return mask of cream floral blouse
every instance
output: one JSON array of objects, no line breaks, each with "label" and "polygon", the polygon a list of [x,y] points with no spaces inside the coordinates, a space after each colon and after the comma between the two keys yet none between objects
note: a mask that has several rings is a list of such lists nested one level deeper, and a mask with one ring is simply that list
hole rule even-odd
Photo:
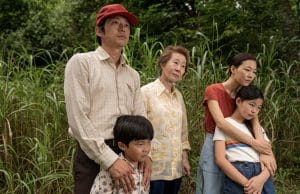
[{"label": "cream floral blouse", "polygon": [[174,86],[174,91],[171,93],[166,89],[159,79],[146,85],[141,88],[148,120],[150,120],[154,128],[154,138],[152,141],[151,157],[153,162],[151,180],[173,180],[182,177],[182,154],[183,150],[190,150],[190,145],[188,139],[188,132],[186,110],[182,94]]}]

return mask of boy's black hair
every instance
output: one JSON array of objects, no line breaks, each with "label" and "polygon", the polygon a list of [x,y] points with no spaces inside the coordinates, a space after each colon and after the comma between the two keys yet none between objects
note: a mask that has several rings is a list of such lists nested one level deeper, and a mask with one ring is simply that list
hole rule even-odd
[{"label": "boy's black hair", "polygon": [[[253,85],[248,85],[250,86],[242,86],[237,93],[235,99],[239,98],[242,100],[240,101],[249,100],[260,99],[264,100],[264,98],[263,94],[259,88],[257,86]],[[250,131],[254,137],[253,128],[250,120],[245,120],[246,127],[247,126],[250,130]]]},{"label": "boy's black hair", "polygon": [[133,140],[146,140],[144,139],[152,140],[154,135],[154,132],[153,127],[150,121],[146,118],[142,116],[136,115],[123,115],[118,117],[115,125],[113,129],[113,134],[116,141],[119,142],[119,141],[127,145]]}]

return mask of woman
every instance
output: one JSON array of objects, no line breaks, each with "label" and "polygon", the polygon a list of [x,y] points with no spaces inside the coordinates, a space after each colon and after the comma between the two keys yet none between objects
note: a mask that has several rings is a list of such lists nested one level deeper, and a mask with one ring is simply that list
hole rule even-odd
[{"label": "woman", "polygon": [[197,187],[196,194],[218,194],[222,193],[223,177],[223,173],[220,171],[215,162],[214,156],[213,135],[216,127],[220,128],[223,132],[240,141],[249,145],[261,154],[260,161],[267,167],[272,175],[276,169],[276,163],[272,153],[270,144],[264,140],[262,135],[260,132],[260,127],[257,116],[252,121],[252,123],[256,139],[241,132],[235,127],[227,122],[224,118],[230,116],[234,110],[234,99],[238,90],[242,86],[249,86],[256,76],[257,63],[255,57],[248,53],[239,53],[233,57],[229,65],[229,77],[225,82],[212,84],[206,88],[204,96],[204,101],[203,103],[205,110],[204,126],[206,134],[205,140],[202,149],[199,162],[197,178]]},{"label": "woman", "polygon": [[184,47],[178,46],[168,46],[163,52],[158,62],[158,66],[160,70],[160,77],[153,82],[146,85],[141,88],[143,96],[148,119],[150,120],[154,128],[154,137],[152,144],[151,156],[153,162],[150,186],[150,193],[155,194],[177,194],[179,190],[182,176],[186,175],[190,175],[190,167],[188,159],[188,150],[190,150],[190,145],[188,139],[188,134],[186,110],[182,95],[177,88],[176,90],[175,84],[182,79],[188,68],[189,56],[188,52]]}]

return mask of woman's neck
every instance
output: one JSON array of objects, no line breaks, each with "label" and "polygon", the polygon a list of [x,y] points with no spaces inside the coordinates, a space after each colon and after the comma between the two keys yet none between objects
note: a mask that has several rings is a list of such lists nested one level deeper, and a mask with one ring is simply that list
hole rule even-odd
[{"label": "woman's neck", "polygon": [[239,84],[233,80],[229,78],[230,79],[228,79],[224,82],[222,83],[227,93],[233,98],[235,98],[237,92],[241,86],[240,84]]},{"label": "woman's neck", "polygon": [[174,83],[169,81],[162,76],[159,77],[161,78],[159,78],[162,83],[166,88],[169,92],[173,92],[174,90]]}]

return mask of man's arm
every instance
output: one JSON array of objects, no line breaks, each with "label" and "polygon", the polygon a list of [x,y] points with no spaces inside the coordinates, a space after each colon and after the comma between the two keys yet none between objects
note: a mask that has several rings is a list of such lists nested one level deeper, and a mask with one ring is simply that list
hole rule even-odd
[{"label": "man's arm", "polygon": [[150,156],[148,156],[146,160],[144,162],[140,163],[139,164],[139,169],[142,169],[143,171],[142,185],[146,188],[148,189],[150,186],[150,182],[152,170],[152,160]]},{"label": "man's arm", "polygon": [[[146,94],[142,92],[140,85],[140,77],[138,73],[135,74],[137,74],[135,80],[136,84],[136,88],[134,98],[134,112],[133,114],[141,115],[147,118],[147,112],[146,114],[147,104],[147,98]],[[146,188],[149,188],[150,186],[150,182],[152,170],[152,165],[151,152],[150,152],[147,159],[144,162],[140,163],[139,164],[139,169],[142,169],[143,171],[142,185]]]},{"label": "man's arm", "polygon": [[268,154],[271,153],[271,147],[269,143],[263,140],[254,139],[254,138],[242,132],[232,125],[226,121],[221,110],[217,101],[215,100],[207,100],[208,108],[215,122],[217,127],[230,136],[240,141],[249,145],[259,152],[260,153],[264,153]]},{"label": "man's arm", "polygon": [[136,87],[133,101],[134,105],[134,109],[133,114],[136,115],[141,115],[147,117],[147,115],[146,113],[144,101],[146,99],[143,99],[142,93],[140,85],[140,77],[138,73],[136,71],[135,84],[136,82]]},{"label": "man's arm", "polygon": [[135,184],[134,179],[132,175],[134,172],[132,168],[128,163],[123,160],[119,158],[118,158],[108,170],[114,182],[115,187],[118,189],[123,188],[125,192],[130,192],[134,190],[135,186]]},{"label": "man's arm", "polygon": [[89,76],[86,61],[79,55],[74,55],[69,61],[66,67],[65,74],[64,91],[68,121],[74,137],[79,142],[80,146],[89,158],[102,165],[102,168],[108,169],[114,180],[123,184],[124,190],[133,190],[134,185],[134,181],[132,176],[133,170],[126,162],[122,160],[104,142],[104,138],[98,136],[99,133],[96,130],[88,116],[91,107],[91,103],[89,93]]},{"label": "man's arm", "polygon": [[76,54],[69,60],[66,66],[65,73],[64,86],[64,90],[65,100],[69,126],[70,126],[72,134],[79,143],[82,150],[86,153],[89,158],[93,160],[97,163],[103,165],[102,167],[106,169],[112,165],[117,159],[118,155],[113,152],[104,142],[104,138],[98,136],[99,133],[96,130],[91,121],[88,117],[91,107],[91,103],[89,93],[89,74],[86,61],[81,54]]}]

